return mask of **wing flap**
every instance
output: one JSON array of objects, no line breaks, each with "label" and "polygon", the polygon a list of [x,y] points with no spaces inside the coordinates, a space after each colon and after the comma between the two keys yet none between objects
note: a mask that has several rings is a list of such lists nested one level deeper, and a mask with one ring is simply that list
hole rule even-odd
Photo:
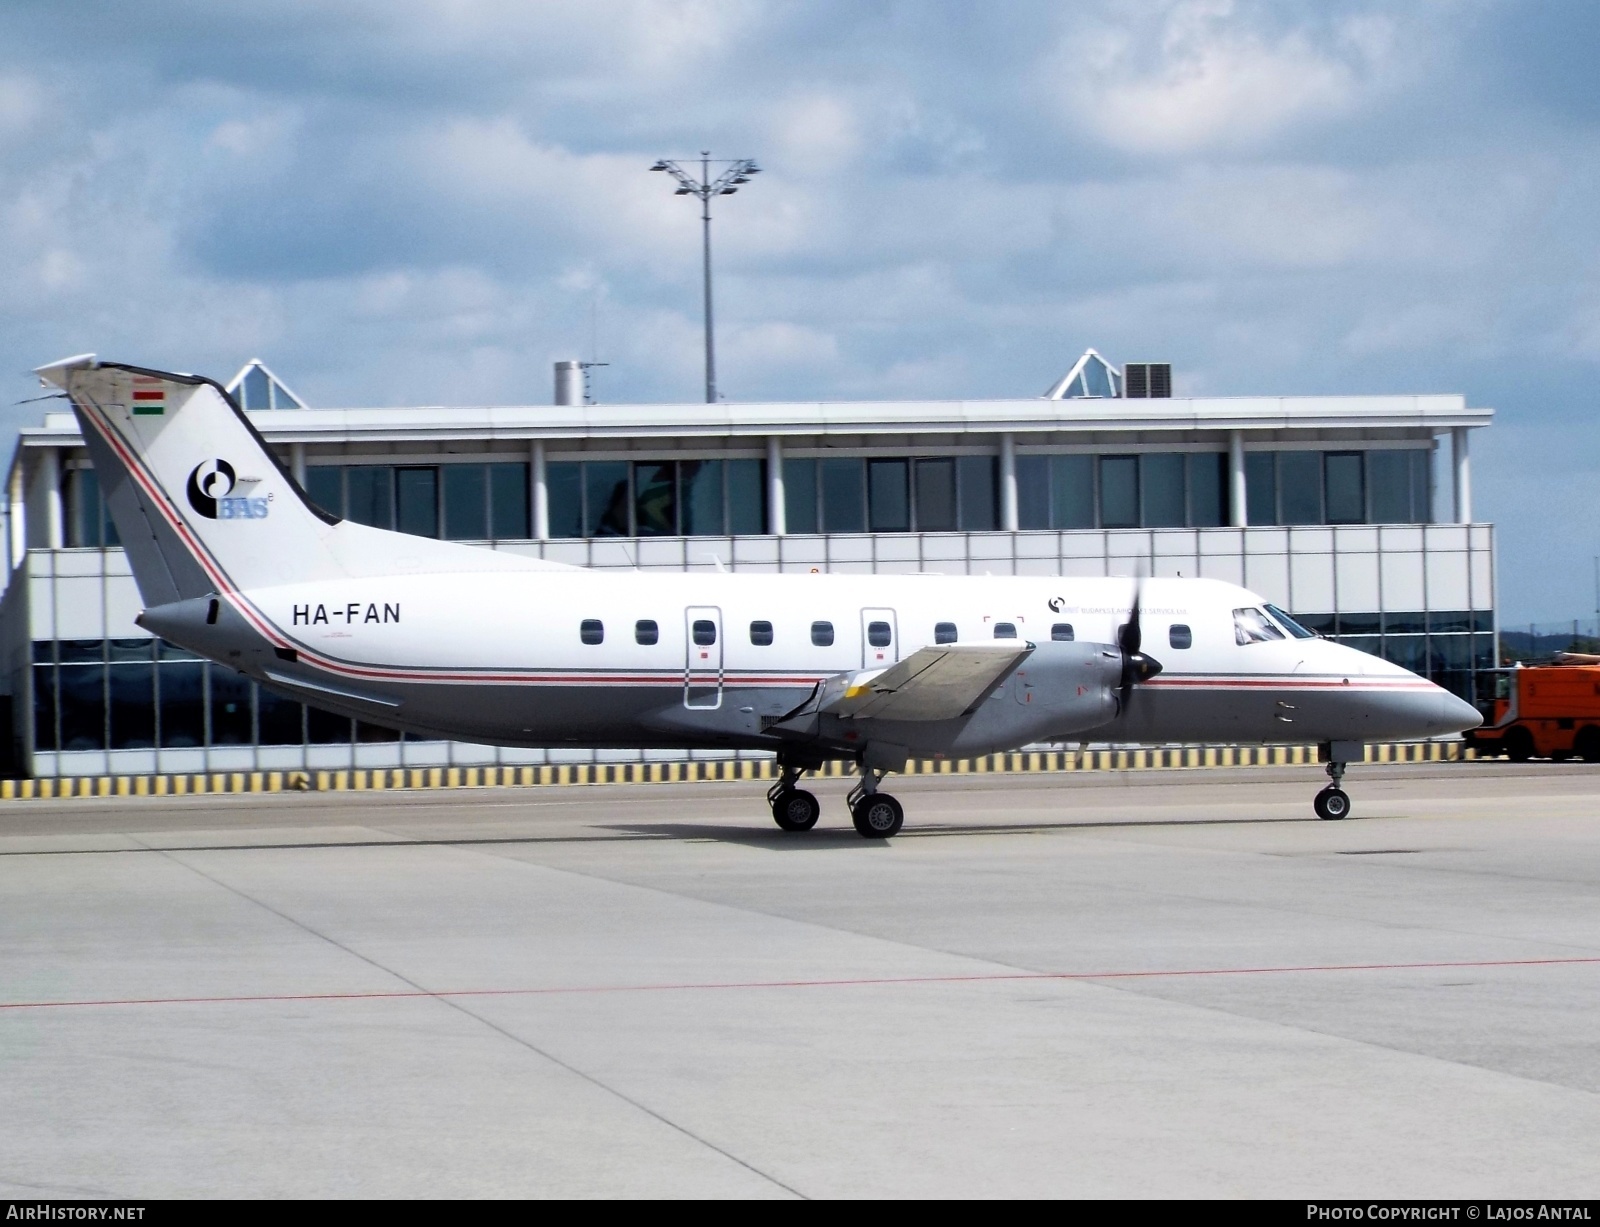
[{"label": "wing flap", "polygon": [[858,672],[832,680],[820,705],[821,712],[851,719],[886,719],[912,721],[936,721],[958,718],[988,696],[1034,649],[1025,640],[927,646],[887,669]]}]

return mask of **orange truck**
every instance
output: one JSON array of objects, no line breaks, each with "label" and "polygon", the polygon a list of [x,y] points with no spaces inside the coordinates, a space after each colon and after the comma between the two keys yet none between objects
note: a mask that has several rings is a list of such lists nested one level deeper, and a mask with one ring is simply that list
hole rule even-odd
[{"label": "orange truck", "polygon": [[1517,667],[1501,672],[1490,717],[1480,728],[1466,732],[1463,739],[1481,756],[1503,754],[1515,762],[1539,756],[1558,761],[1578,756],[1587,762],[1600,762],[1600,657],[1580,657],[1581,663],[1562,663],[1550,666]]}]

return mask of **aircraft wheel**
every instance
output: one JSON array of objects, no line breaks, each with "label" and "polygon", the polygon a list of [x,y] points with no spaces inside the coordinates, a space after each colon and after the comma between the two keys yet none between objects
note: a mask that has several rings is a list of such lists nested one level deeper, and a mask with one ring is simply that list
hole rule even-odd
[{"label": "aircraft wheel", "polygon": [[1525,728],[1515,727],[1506,734],[1502,742],[1508,759],[1514,762],[1526,762],[1532,755],[1535,748],[1531,734]]},{"label": "aircraft wheel", "polygon": [[1351,806],[1348,794],[1336,786],[1328,786],[1319,792],[1314,799],[1314,809],[1318,817],[1325,820],[1341,820],[1348,816]]},{"label": "aircraft wheel", "polygon": [[820,816],[820,804],[811,792],[801,789],[791,789],[780,793],[771,806],[775,822],[785,831],[808,831],[815,826]]},{"label": "aircraft wheel", "polygon": [[858,833],[866,839],[886,839],[898,833],[902,828],[904,817],[903,808],[897,800],[888,794],[879,792],[862,797],[852,808],[853,823]]}]

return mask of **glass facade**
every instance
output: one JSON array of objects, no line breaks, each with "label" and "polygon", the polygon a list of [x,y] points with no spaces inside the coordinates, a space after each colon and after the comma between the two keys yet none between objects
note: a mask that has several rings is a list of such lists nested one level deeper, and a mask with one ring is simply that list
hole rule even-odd
[{"label": "glass facade", "polygon": [[42,751],[148,750],[261,745],[341,744],[399,740],[399,732],[336,715],[269,692],[243,676],[158,640],[140,638],[79,641],[36,641],[33,645],[33,714],[35,749]]},{"label": "glass facade", "polygon": [[1431,522],[1431,453],[1423,448],[1399,450],[1249,452],[1246,456],[1247,511],[1250,525],[1398,524]]},{"label": "glass facade", "polygon": [[[757,535],[767,532],[765,462],[753,458],[643,461],[552,461],[547,468],[550,533],[554,538]],[[786,531],[796,534],[992,531],[999,527],[997,456],[963,456],[786,458],[783,463]],[[1020,454],[1016,459],[1019,529],[1202,528],[1229,524],[1227,455],[1219,451],[1121,454]],[[315,502],[360,523],[451,540],[525,539],[531,535],[528,465],[517,463],[318,466],[308,470],[307,487]],[[1248,452],[1245,458],[1249,523],[1255,526],[1430,522],[1430,454],[1426,449]],[[68,544],[116,544],[92,470],[76,469],[67,474]]]},{"label": "glass facade", "polygon": [[1155,452],[1130,455],[1063,454],[1053,455],[1024,454],[1017,457],[1018,523],[1020,529],[1058,529],[1212,527],[1227,523],[1225,454],[1218,452]]},{"label": "glass facade", "polygon": [[358,523],[425,536],[458,540],[525,539],[530,536],[528,465],[521,463],[465,463],[430,466],[357,465],[312,467],[307,470],[306,487],[311,499],[326,509]]},{"label": "glass facade", "polygon": [[896,458],[844,457],[784,459],[785,523],[787,532],[801,534],[818,533],[989,531],[998,524],[996,458],[987,456]]},{"label": "glass facade", "polygon": [[551,537],[668,536],[695,536],[763,533],[766,525],[765,463],[757,459],[706,460],[552,462],[546,467]]}]

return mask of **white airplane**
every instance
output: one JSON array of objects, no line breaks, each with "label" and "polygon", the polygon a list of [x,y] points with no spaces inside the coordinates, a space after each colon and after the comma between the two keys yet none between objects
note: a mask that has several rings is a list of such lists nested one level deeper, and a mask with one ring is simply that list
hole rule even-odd
[{"label": "white airplane", "polygon": [[344,520],[313,504],[222,386],[206,378],[99,361],[89,354],[41,367],[37,374],[69,395],[145,604],[140,626],[272,689],[338,713],[428,737],[527,747],[769,749],[782,772],[767,796],[779,827],[800,832],[817,824],[819,803],[798,781],[830,759],[853,760],[862,774],[849,800],[855,827],[865,838],[889,838],[902,828],[903,808],[879,783],[911,758],[968,758],[1046,741],[1319,743],[1331,780],[1314,802],[1319,817],[1341,819],[1351,808],[1341,777],[1366,740],[1429,737],[1478,726],[1480,713],[1442,688],[1391,663],[1316,636],[1248,589],[1216,580],[604,572],[378,529]]}]

